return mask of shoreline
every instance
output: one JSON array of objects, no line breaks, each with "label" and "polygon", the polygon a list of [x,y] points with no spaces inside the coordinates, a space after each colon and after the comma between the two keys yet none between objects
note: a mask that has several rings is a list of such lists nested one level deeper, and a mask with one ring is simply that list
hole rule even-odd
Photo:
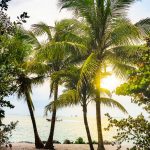
[{"label": "shoreline", "polygon": [[[87,144],[54,144],[55,149],[58,150],[89,150],[89,145]],[[6,147],[8,148],[4,147],[0,149],[2,150],[11,150],[9,149],[14,150],[37,150],[39,149],[35,149],[34,143],[10,143],[12,144],[12,148]],[[117,148],[117,146],[105,145],[106,150],[116,150]],[[129,147],[131,147],[131,144],[130,146],[128,146],[126,145],[122,146],[121,150],[125,150]],[[94,143],[94,148],[95,150],[97,149],[97,145],[95,144]],[[40,149],[38,150],[42,150],[44,149]]]}]

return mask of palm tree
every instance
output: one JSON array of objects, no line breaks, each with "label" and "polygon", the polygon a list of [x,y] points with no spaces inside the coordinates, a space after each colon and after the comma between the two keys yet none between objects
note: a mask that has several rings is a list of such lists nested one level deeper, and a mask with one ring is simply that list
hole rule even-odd
[{"label": "palm tree", "polygon": [[[82,34],[83,30],[82,27],[84,28],[79,21],[73,19],[63,20],[59,22],[56,22],[55,27],[48,26],[48,25],[44,23],[34,24],[33,27],[33,33],[37,36],[46,34],[48,38],[46,42],[40,46],[39,45],[41,44],[36,44],[40,47],[37,51],[37,59],[42,63],[43,63],[48,66],[48,74],[50,75],[55,72],[59,71],[65,68],[66,68],[76,62],[80,61],[81,58],[86,55],[86,48],[87,38],[85,37],[83,38],[84,35]],[[54,106],[52,114],[50,134],[49,135],[48,141],[46,143],[45,148],[47,148],[54,149],[53,142],[53,138],[55,125],[56,115],[56,110],[55,106]],[[58,80],[51,81],[51,85],[50,95],[54,94],[54,101],[56,101],[58,97],[59,78]]]},{"label": "palm tree", "polygon": [[24,97],[24,98],[27,103],[27,104],[31,118],[34,132],[35,140],[35,147],[38,148],[43,148],[44,146],[39,136],[36,123],[34,115],[34,107],[31,96],[32,90],[32,85],[42,84],[41,83],[43,82],[43,78],[39,77],[35,77],[33,78],[29,77],[30,76],[25,74],[27,73],[21,73],[23,74],[18,74],[17,82],[19,86],[18,85],[17,95],[18,93],[18,98]]},{"label": "palm tree", "polygon": [[[89,88],[85,85],[82,90],[82,94],[81,92],[79,96],[79,92],[76,91],[77,85],[80,75],[80,70],[78,68],[74,67],[71,67],[66,70],[62,70],[54,73],[53,75],[52,73],[52,80],[55,80],[59,78],[64,85],[65,82],[65,86],[68,90],[64,93],[58,98],[58,101],[56,101],[56,108],[58,109],[59,106],[63,107],[64,105],[67,106],[71,105],[75,105],[79,103],[80,103],[83,109],[83,113],[84,121],[85,126],[88,139],[89,145],[91,150],[94,150],[93,143],[92,145],[92,140],[89,128],[87,117],[87,107],[88,101],[87,97],[89,96]],[[52,103],[54,103],[55,104],[54,102],[52,102],[50,104],[46,106],[46,112],[51,109]],[[59,103],[60,101],[60,105],[58,105]]]},{"label": "palm tree", "polygon": [[[96,94],[97,91],[94,89],[93,84],[90,84],[89,81],[84,80],[84,84],[83,82],[82,86],[83,87],[79,86],[80,82],[80,73],[81,69],[74,67],[72,67],[66,70],[63,70],[56,72],[52,75],[52,79],[56,80],[57,78],[61,78],[62,82],[65,86],[67,89],[63,94],[59,96],[58,100],[56,101],[51,102],[50,104],[46,106],[46,114],[48,110],[52,111],[54,106],[54,104],[57,109],[61,107],[72,106],[79,104],[80,104],[83,109],[83,115],[85,127],[89,144],[90,150],[94,150],[93,143],[92,145],[92,140],[88,123],[87,116],[87,106],[89,102],[94,101],[96,102],[99,101],[103,104],[110,107],[116,107],[120,109],[122,111],[126,113],[126,111],[123,106],[116,101],[110,98],[111,94],[109,90],[103,88],[99,88],[99,93],[100,93],[104,96],[100,98],[102,99],[97,99]],[[109,74],[107,73],[103,73],[103,77]],[[84,67],[85,64],[84,63],[82,67]]]},{"label": "palm tree", "polygon": [[29,42],[28,40],[29,38],[26,31],[20,28],[17,28],[13,37],[10,37],[10,39],[8,43],[8,47],[7,47],[10,52],[9,56],[8,54],[8,59],[11,60],[12,63],[18,70],[16,74],[17,78],[16,76],[15,82],[17,83],[17,88],[16,92],[18,96],[19,100],[22,96],[24,98],[27,103],[27,104],[31,118],[34,132],[35,140],[35,147],[38,148],[43,148],[44,145],[43,144],[38,134],[36,123],[34,115],[34,107],[31,96],[32,90],[32,85],[38,84],[42,82],[43,82],[43,77],[35,76],[37,77],[31,77],[31,76],[33,72],[27,66],[29,59],[29,57],[32,53],[32,46]]},{"label": "palm tree", "polygon": [[[85,1],[77,0],[59,0],[59,5],[63,8],[67,8],[72,10],[86,21],[90,29],[91,33],[92,42],[91,43],[91,53],[89,57],[88,56],[88,61],[86,67],[88,68],[84,68],[84,69],[81,77],[83,81],[85,77],[89,79],[89,75],[91,77],[98,78],[100,71],[104,61],[105,60],[109,58],[109,63],[111,59],[112,60],[115,60],[115,66],[118,65],[119,67],[119,55],[116,50],[127,48],[127,46],[132,44],[132,49],[137,49],[137,47],[133,45],[134,41],[137,41],[139,37],[139,32],[136,26],[132,25],[129,20],[125,18],[127,10],[132,3],[136,1],[137,0],[111,0],[113,1],[107,0],[83,0]],[[104,150],[104,148],[101,125],[101,112],[100,103],[98,100],[96,103],[97,129],[98,129],[98,149],[100,150]],[[88,63],[92,64],[93,61],[94,65],[91,65],[94,68],[88,67]],[[127,66],[126,64],[122,64],[122,68],[126,68]],[[100,99],[100,95],[97,91],[97,99]],[[97,90],[100,86],[96,84],[95,83],[95,87]],[[95,76],[93,76],[93,72],[95,72]],[[94,57],[95,61],[93,59]]]}]

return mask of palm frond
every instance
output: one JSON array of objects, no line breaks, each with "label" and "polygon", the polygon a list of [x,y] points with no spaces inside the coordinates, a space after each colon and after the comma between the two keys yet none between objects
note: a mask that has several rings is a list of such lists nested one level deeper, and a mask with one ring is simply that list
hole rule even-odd
[{"label": "palm frond", "polygon": [[86,44],[89,39],[90,39],[89,34],[90,30],[88,26],[83,22],[81,22],[75,19],[63,19],[65,20],[61,20],[61,21],[56,23],[55,28],[55,34],[54,38],[56,41],[60,41],[60,40],[73,42]]},{"label": "palm frond", "polygon": [[148,35],[149,37],[150,33],[150,18],[147,18],[143,19],[139,21],[136,23],[135,22],[135,26],[137,26],[140,30],[143,35],[146,36]]},{"label": "palm frond", "polygon": [[26,63],[23,63],[22,67],[26,70],[31,74],[31,73],[34,74],[42,75],[48,73],[49,73],[50,69],[48,65],[43,62],[42,63],[40,59],[39,61],[39,57],[38,59],[36,58],[31,60],[24,62]]},{"label": "palm frond", "polygon": [[108,89],[104,88],[100,88],[100,93],[104,95],[106,95],[110,97],[113,95],[111,93]]},{"label": "palm frond", "polygon": [[24,99],[32,108],[34,111],[34,107],[33,102],[31,98],[31,95],[30,95],[32,92],[31,83],[31,79],[26,77],[23,77],[22,79],[21,75],[19,79],[18,77],[18,81],[17,81],[19,85],[17,91],[18,100],[19,99],[24,98]]},{"label": "palm frond", "polygon": [[35,35],[32,31],[27,32],[29,33],[30,38],[30,42],[35,46],[35,50],[40,49],[42,45],[41,44]]},{"label": "palm frond", "polygon": [[63,83],[65,87],[72,89],[75,89],[77,85],[78,79],[79,81],[80,72],[79,68],[73,66],[71,67],[70,67],[64,70],[62,70],[52,73],[51,78],[51,80],[55,81],[58,80],[62,83]]},{"label": "palm frond", "polygon": [[[112,48],[111,50],[113,54],[111,54],[113,57],[114,60],[114,57],[119,60],[121,61],[119,62],[124,62],[133,64],[138,61],[140,61],[141,56],[141,52],[146,50],[147,48],[145,46],[139,45],[128,45],[124,46],[120,46]],[[105,57],[108,57],[109,60],[109,54]]]},{"label": "palm frond", "polygon": [[126,79],[128,76],[128,71],[131,70],[135,70],[135,67],[129,64],[117,62],[117,61],[113,63],[112,68],[113,71],[116,76],[122,79]]},{"label": "palm frond", "polygon": [[96,101],[102,102],[100,103],[106,106],[111,108],[115,107],[122,111],[123,113],[127,113],[126,109],[118,102],[116,100],[109,98],[99,98],[101,99],[96,99]]},{"label": "palm frond", "polygon": [[86,59],[81,68],[80,77],[80,79],[77,86],[78,87],[78,91],[83,85],[83,84],[87,84],[88,81],[91,82],[90,79],[91,81],[93,77],[94,77],[98,70],[100,66],[100,64],[95,53],[91,53],[91,55]]},{"label": "palm frond", "polygon": [[35,35],[40,36],[46,34],[48,37],[49,42],[51,39],[52,41],[51,29],[50,31],[51,27],[47,25],[47,24],[43,22],[39,22],[38,24],[33,24],[32,27],[32,31]]},{"label": "palm frond", "polygon": [[122,19],[117,19],[114,23],[113,27],[112,25],[113,31],[111,33],[111,43],[115,45],[131,45],[129,44],[136,42],[134,41],[139,41],[140,37],[140,33],[138,28],[132,24],[129,20],[125,19],[120,18]]},{"label": "palm frond", "polygon": [[32,85],[38,85],[43,83],[45,78],[44,76],[39,76],[35,77],[32,77],[31,79]]},{"label": "palm frond", "polygon": [[91,55],[87,58],[83,64],[82,68],[81,69],[81,75],[80,76],[82,81],[82,75],[85,76],[87,76],[87,78],[95,75],[92,75],[96,73],[95,71],[97,71],[99,67],[99,65],[100,65],[96,55],[95,53],[91,53]]},{"label": "palm frond", "polygon": [[78,94],[76,90],[68,90],[66,91],[61,95],[59,97],[57,101],[53,101],[45,107],[45,113],[49,112],[47,111],[52,111],[55,105],[56,109],[57,109],[65,107],[77,105],[79,103],[80,99]]},{"label": "palm frond", "polygon": [[38,55],[42,55],[45,58],[49,60],[54,60],[59,61],[58,64],[64,57],[68,57],[70,55],[77,55],[75,56],[85,55],[86,53],[86,47],[84,45],[76,43],[64,41],[60,42],[52,42],[45,45],[45,47],[43,47],[39,53],[41,53]]},{"label": "palm frond", "polygon": [[111,11],[113,17],[118,18],[116,17],[125,16],[127,12],[128,9],[129,11],[130,6],[137,0],[111,0],[111,9],[112,13]]}]

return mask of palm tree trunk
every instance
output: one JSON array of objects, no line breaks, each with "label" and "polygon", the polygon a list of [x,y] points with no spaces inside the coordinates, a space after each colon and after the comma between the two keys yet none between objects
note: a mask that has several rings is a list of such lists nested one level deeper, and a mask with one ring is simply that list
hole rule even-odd
[{"label": "palm tree trunk", "polygon": [[40,149],[41,148],[45,147],[44,146],[38,134],[36,123],[33,111],[33,109],[30,102],[32,101],[30,95],[28,91],[26,91],[25,94],[27,102],[27,103],[29,110],[30,114],[33,127],[35,139],[35,147]]},{"label": "palm tree trunk", "polygon": [[85,127],[87,135],[90,148],[90,150],[94,150],[93,143],[92,145],[92,140],[89,128],[87,117],[87,105],[85,104],[83,104],[83,115]]},{"label": "palm tree trunk", "polygon": [[[47,142],[46,143],[45,147],[43,148],[47,149],[54,150],[53,141],[54,131],[55,127],[56,115],[56,108],[55,105],[52,113],[51,126],[49,137]],[[56,81],[55,85],[54,89],[55,87],[54,92],[54,101],[56,101],[58,96],[58,84]]]},{"label": "palm tree trunk", "polygon": [[2,118],[0,116],[0,128],[2,124]]},{"label": "palm tree trunk", "polygon": [[105,150],[103,140],[102,130],[101,115],[101,106],[100,108],[101,104],[99,101],[96,101],[96,115],[97,125],[98,139],[98,146],[97,150]]}]

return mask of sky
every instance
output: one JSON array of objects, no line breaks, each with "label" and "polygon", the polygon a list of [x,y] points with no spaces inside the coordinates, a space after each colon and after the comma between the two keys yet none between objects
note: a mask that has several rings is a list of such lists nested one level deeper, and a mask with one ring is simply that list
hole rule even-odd
[{"label": "sky", "polygon": [[[27,23],[23,26],[27,29],[30,29],[31,25],[42,21],[52,26],[56,23],[55,22],[65,18],[71,18],[73,14],[69,11],[64,10],[60,11],[60,10],[57,6],[57,0],[12,0],[9,4],[9,6],[8,13],[11,18],[11,20],[16,20],[16,17],[23,12],[26,11],[30,17],[27,21]],[[43,116],[44,112],[44,108],[49,102],[50,101],[49,96],[49,82],[47,79],[44,84],[37,87],[33,87],[33,95],[32,93],[33,102],[35,106],[35,115],[39,116]],[[128,16],[133,23],[134,23],[144,18],[150,17],[150,0],[141,0],[132,5],[130,9],[129,10]],[[26,103],[23,99],[19,100],[15,95],[8,98],[15,106],[15,108],[11,110],[7,110],[6,113],[8,115],[29,115],[28,109]],[[126,108],[130,116],[135,116],[141,113],[141,112],[145,114],[147,117],[147,114],[140,108],[136,105],[135,104],[131,104],[130,100],[131,98],[130,97],[118,96],[114,95],[113,98],[117,100]],[[75,107],[67,108],[59,110],[58,112],[58,116],[71,116],[77,115],[81,116],[82,114],[82,109],[79,105]],[[113,116],[117,117],[121,117],[125,115],[118,110],[113,108],[109,109],[103,106],[102,110],[102,114],[109,113]],[[95,104],[93,103],[88,106],[88,114],[91,116],[95,116]],[[112,80],[113,87],[115,88],[115,87],[120,84],[115,80],[115,82]],[[59,93],[61,94],[63,90],[63,86],[59,88]]]}]

